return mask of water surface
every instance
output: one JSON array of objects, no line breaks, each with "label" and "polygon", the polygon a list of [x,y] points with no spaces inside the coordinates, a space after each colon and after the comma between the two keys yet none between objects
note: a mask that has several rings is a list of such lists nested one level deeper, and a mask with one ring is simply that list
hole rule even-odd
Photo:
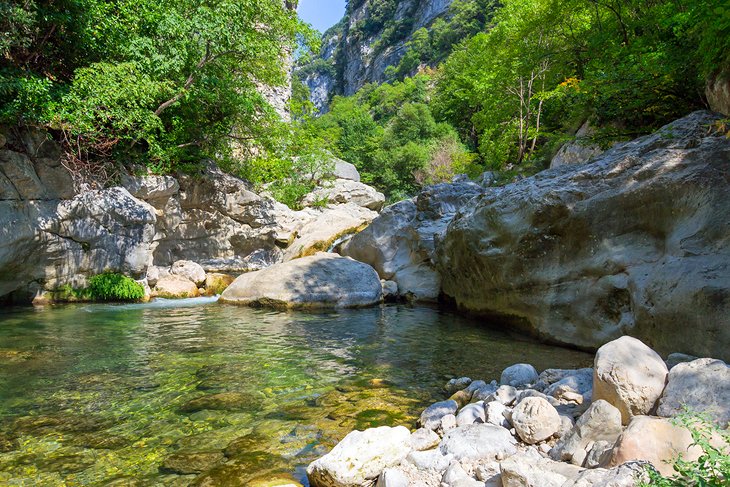
[{"label": "water surface", "polygon": [[39,308],[0,308],[0,485],[266,485],[271,479],[296,480],[305,484],[303,466],[327,451],[351,429],[382,425],[413,425],[422,407],[443,397],[441,387],[450,377],[496,378],[507,365],[526,361],[539,368],[588,366],[592,360],[588,354],[543,345],[490,329],[482,323],[432,308],[397,306],[315,313],[268,311],[221,305],[209,299],[178,301],[162,300],[144,305],[74,305]]}]

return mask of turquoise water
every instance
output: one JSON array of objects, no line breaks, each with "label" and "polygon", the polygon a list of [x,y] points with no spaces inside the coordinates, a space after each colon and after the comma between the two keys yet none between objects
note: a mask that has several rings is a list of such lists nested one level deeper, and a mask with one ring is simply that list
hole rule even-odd
[{"label": "turquoise water", "polygon": [[268,485],[296,481],[307,484],[302,469],[313,459],[327,451],[351,429],[400,424],[412,426],[424,405],[444,397],[441,388],[450,377],[498,378],[503,368],[517,362],[530,362],[538,368],[589,366],[592,356],[579,352],[547,346],[489,329],[482,323],[428,307],[385,306],[369,309],[316,313],[267,311],[221,305],[208,298],[178,302],[163,300],[144,305],[75,305],[39,308],[0,308],[0,485]]}]

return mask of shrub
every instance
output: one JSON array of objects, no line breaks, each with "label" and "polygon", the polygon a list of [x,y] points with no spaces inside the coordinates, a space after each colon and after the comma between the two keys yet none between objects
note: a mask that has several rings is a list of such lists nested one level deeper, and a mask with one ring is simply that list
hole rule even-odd
[{"label": "shrub", "polygon": [[89,298],[96,301],[138,301],[144,298],[145,294],[144,287],[130,278],[120,274],[114,273],[105,273],[99,275],[93,276],[89,281],[87,292]]}]

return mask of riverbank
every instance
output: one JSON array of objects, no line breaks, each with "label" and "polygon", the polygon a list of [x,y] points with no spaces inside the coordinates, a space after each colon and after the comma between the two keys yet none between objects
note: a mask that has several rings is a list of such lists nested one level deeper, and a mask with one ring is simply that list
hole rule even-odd
[{"label": "riverbank", "polygon": [[[406,426],[384,427],[352,432],[329,453],[309,465],[307,472],[313,487],[365,486],[375,484],[379,487],[438,486],[478,487],[584,487],[597,486],[632,487],[649,481],[651,470],[669,478],[676,474],[672,464],[680,459],[695,462],[703,455],[715,453],[712,460],[704,459],[700,471],[706,474],[728,463],[730,452],[728,425],[730,418],[730,367],[722,361],[674,354],[665,360],[634,337],[622,337],[599,348],[592,368],[536,370],[531,364],[516,364],[506,368],[498,379],[488,382],[465,377],[450,380],[444,388],[451,398],[428,406],[419,417],[420,428],[411,433]],[[708,445],[698,446],[696,434],[704,428],[696,419],[702,415],[715,432]],[[729,473],[719,468],[717,482]],[[692,477],[685,477],[679,482],[690,482]]]}]

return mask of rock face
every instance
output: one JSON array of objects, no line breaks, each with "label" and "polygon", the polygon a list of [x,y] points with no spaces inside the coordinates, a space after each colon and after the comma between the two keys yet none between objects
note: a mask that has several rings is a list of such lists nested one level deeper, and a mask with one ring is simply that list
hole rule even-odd
[{"label": "rock face", "polygon": [[[213,164],[204,165],[198,175],[163,176],[123,174],[120,179],[121,187],[75,194],[73,178],[61,163],[62,150],[45,132],[33,129],[0,127],[0,237],[0,299],[19,302],[42,301],[46,295],[62,286],[83,287],[90,276],[108,271],[126,274],[138,279],[148,278],[150,286],[172,271],[201,286],[206,280],[206,272],[236,275],[323,250],[343,234],[351,233],[367,225],[378,213],[366,207],[380,208],[384,199],[381,194],[360,182],[356,167],[343,161],[335,160],[333,173],[341,191],[326,208],[294,211],[270,198],[253,193],[248,183],[223,172]],[[177,282],[179,294],[190,295]],[[221,285],[213,286],[220,291],[227,283]]]},{"label": "rock face", "polygon": [[456,216],[437,247],[436,259],[444,293],[452,297],[461,309],[494,317],[553,341],[592,349],[627,333],[642,339],[662,353],[680,351],[729,360],[730,333],[730,221],[726,217],[730,208],[730,180],[727,176],[730,159],[730,140],[708,132],[707,126],[718,118],[709,112],[696,112],[667,126],[654,134],[614,147],[589,164],[557,168],[500,188],[491,188]]},{"label": "rock face", "polygon": [[43,132],[32,129],[18,128],[5,132],[6,143],[0,150],[0,298],[13,293],[12,300],[29,301],[63,285],[85,286],[89,277],[107,271],[121,272],[136,278],[143,277],[156,246],[154,241],[156,217],[153,207],[135,198],[124,188],[112,188],[99,191],[88,191],[74,196],[72,177],[60,163],[60,148]]},{"label": "rock face", "polygon": [[266,269],[241,275],[224,291],[220,298],[222,302],[242,305],[296,308],[358,307],[379,303],[382,298],[382,287],[378,276],[370,266],[335,254],[319,253],[315,255],[275,265]]},{"label": "rock face", "polygon": [[707,358],[703,358],[687,363],[681,363],[673,367],[669,372],[668,383],[659,404],[657,415],[665,417],[673,417],[683,413],[685,407],[695,413],[704,413],[714,420],[720,428],[727,428],[730,421],[730,368],[724,361]]},{"label": "rock face", "polygon": [[398,284],[399,293],[417,300],[432,301],[438,298],[440,291],[440,278],[434,267],[435,241],[444,230],[459,209],[483,191],[481,187],[472,183],[459,183],[457,184],[440,184],[426,188],[413,200],[406,200],[386,208],[366,229],[353,237],[342,249],[342,254],[369,264],[374,267],[382,279],[391,280]]},{"label": "rock face", "polygon": [[363,432],[354,431],[349,434],[329,453],[309,465],[307,473],[310,482],[313,487],[351,487],[370,484],[387,468],[397,465],[403,460],[410,450],[410,433],[407,428],[400,426],[395,428],[383,427],[369,429]]},{"label": "rock face", "polygon": [[672,424],[669,420],[645,416],[636,416],[621,435],[612,451],[608,465],[617,466],[631,460],[642,460],[650,462],[663,476],[671,476],[674,472],[671,463],[681,454],[684,460],[689,461],[697,460],[702,451],[698,446],[692,446],[693,440],[688,429]]},{"label": "rock face", "polygon": [[407,51],[406,45],[412,34],[421,28],[430,26],[437,18],[445,16],[453,0],[400,0],[396,2],[393,11],[385,14],[388,18],[398,22],[401,29],[407,29],[398,41],[376,47],[385,32],[385,25],[366,35],[359,34],[358,30],[363,23],[370,22],[371,14],[374,8],[383,9],[371,0],[366,0],[349,7],[346,15],[342,22],[324,34],[322,40],[323,49],[317,62],[300,70],[299,75],[310,91],[313,104],[322,112],[326,112],[332,95],[337,94],[352,95],[368,83],[381,83],[387,80],[386,68],[398,64]]},{"label": "rock face", "polygon": [[658,354],[635,338],[624,336],[601,347],[595,356],[593,401],[604,400],[618,409],[621,413],[623,424],[627,424],[633,416],[649,414],[654,411],[665,387],[668,373],[666,365]]}]

